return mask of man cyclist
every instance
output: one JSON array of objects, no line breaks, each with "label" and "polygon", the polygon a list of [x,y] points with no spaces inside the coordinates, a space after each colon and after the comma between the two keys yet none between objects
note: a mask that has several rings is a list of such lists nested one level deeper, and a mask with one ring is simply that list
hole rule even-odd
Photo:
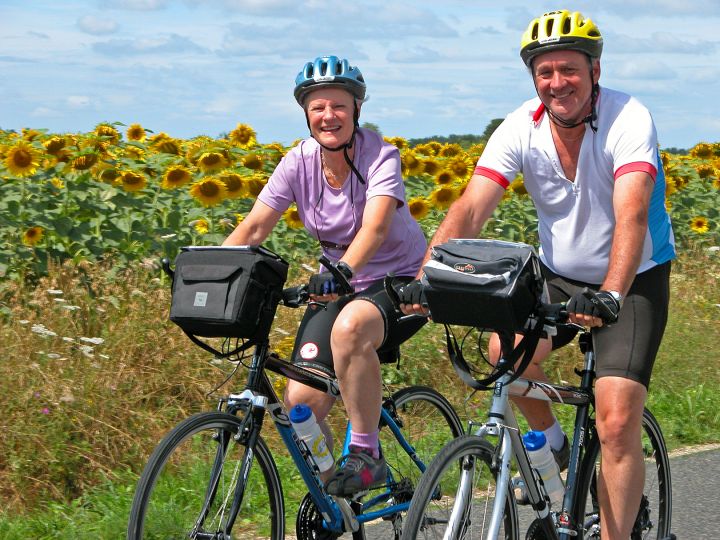
[{"label": "man cyclist", "polygon": [[[378,133],[358,127],[360,109],[366,97],[366,83],[358,68],[335,56],[322,56],[305,64],[296,77],[294,96],[304,111],[311,137],[299,142],[282,160],[259,195],[251,211],[225,241],[225,245],[261,244],[291,204],[296,203],[301,220],[311,236],[317,239],[324,253],[354,286],[356,294],[337,297],[337,284],[329,271],[322,269],[309,280],[309,291],[313,300],[329,303],[324,307],[310,306],[306,311],[296,337],[292,358],[294,363],[337,377],[342,397],[351,425],[350,455],[344,457],[336,471],[324,476],[328,492],[333,495],[348,496],[386,481],[387,467],[377,440],[382,394],[380,362],[395,361],[399,344],[414,334],[424,324],[424,319],[402,320],[383,287],[383,277],[392,271],[400,284],[411,281],[419,269],[426,247],[425,237],[407,208],[398,149],[385,142]],[[331,449],[332,433],[324,420],[335,401],[333,397],[295,381],[289,381],[285,398],[288,407],[304,402],[312,408]]]},{"label": "man cyclist", "polygon": [[[547,13],[531,21],[521,40],[521,56],[532,77],[537,96],[508,115],[489,140],[463,196],[451,208],[431,241],[430,246],[455,238],[475,238],[500,201],[510,182],[520,173],[536,207],[539,220],[540,256],[552,303],[566,301],[571,322],[592,328],[597,362],[596,417],[602,455],[599,493],[603,538],[628,539],[638,510],[643,486],[644,467],[640,444],[641,423],[652,367],[667,322],[670,262],[675,256],[673,235],[664,200],[665,183],[660,161],[655,126],[647,109],[631,96],[598,85],[603,38],[594,22],[578,13],[564,10]],[[516,403],[533,429],[544,430],[561,468],[567,467],[569,452],[567,440],[548,403],[517,398]],[[540,363],[552,350],[568,343],[575,335],[566,329],[550,340],[541,341],[526,376],[547,381]],[[404,313],[426,313],[421,285],[416,280],[402,288],[400,295]],[[491,355],[499,356],[498,341],[491,342]],[[586,286],[597,292],[589,299],[581,292]]]}]

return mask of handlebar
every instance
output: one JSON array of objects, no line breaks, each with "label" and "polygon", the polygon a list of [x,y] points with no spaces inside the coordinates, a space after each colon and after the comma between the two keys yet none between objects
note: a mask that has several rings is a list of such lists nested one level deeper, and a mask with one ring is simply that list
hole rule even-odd
[{"label": "handlebar", "polygon": [[319,262],[331,273],[338,285],[337,295],[353,294],[354,289],[346,277],[337,267],[337,263],[332,262],[324,253],[319,258]]}]

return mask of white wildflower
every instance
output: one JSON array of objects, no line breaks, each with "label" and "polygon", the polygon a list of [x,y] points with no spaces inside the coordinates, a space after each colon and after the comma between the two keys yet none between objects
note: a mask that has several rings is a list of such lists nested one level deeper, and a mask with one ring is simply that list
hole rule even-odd
[{"label": "white wildflower", "polygon": [[48,353],[46,356],[51,359],[60,359],[61,357],[61,355],[56,353]]},{"label": "white wildflower", "polygon": [[22,325],[26,325],[29,324],[30,321],[28,320],[19,320],[18,323]]},{"label": "white wildflower", "polygon": [[715,252],[720,251],[720,246],[712,246],[708,248],[709,253],[710,252]]},{"label": "white wildflower", "polygon": [[54,332],[48,329],[42,324],[35,324],[31,327],[31,331],[40,335],[44,336],[53,337],[58,335]]},{"label": "white wildflower", "polygon": [[71,311],[79,310],[81,309],[80,306],[72,305],[65,305],[61,307],[66,310]]},{"label": "white wildflower", "polygon": [[104,343],[104,339],[99,337],[80,337],[79,340],[87,343],[91,343],[97,345]]},{"label": "white wildflower", "polygon": [[175,233],[169,233],[171,234],[166,234],[159,237],[162,239],[168,239],[173,238],[178,235]]},{"label": "white wildflower", "polygon": [[66,342],[73,343],[75,342],[75,339],[71,337],[62,337],[62,340]]},{"label": "white wildflower", "polygon": [[87,357],[92,358],[94,357],[93,352],[94,352],[94,348],[88,345],[81,345],[77,348],[81,353]]},{"label": "white wildflower", "polygon": [[64,294],[62,290],[54,289],[48,289],[46,292],[51,295],[60,295]]},{"label": "white wildflower", "polygon": [[56,298],[52,300],[57,303],[66,303],[67,301],[66,299],[62,298]]}]

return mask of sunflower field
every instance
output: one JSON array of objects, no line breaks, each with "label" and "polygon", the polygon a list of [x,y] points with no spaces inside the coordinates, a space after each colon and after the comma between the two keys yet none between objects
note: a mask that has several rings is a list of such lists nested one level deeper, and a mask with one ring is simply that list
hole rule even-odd
[{"label": "sunflower field", "polygon": [[[47,273],[49,262],[70,260],[75,263],[104,261],[123,266],[134,264],[154,265],[161,256],[173,258],[182,245],[217,245],[246,214],[287,148],[279,143],[260,144],[252,127],[240,123],[227,136],[212,138],[203,136],[181,141],[163,132],[155,134],[137,124],[127,127],[117,123],[102,123],[89,133],[57,134],[28,128],[21,133],[0,130],[0,277],[32,280]],[[667,175],[668,204],[677,238],[681,248],[719,245],[718,210],[720,206],[720,143],[699,143],[686,155],[661,154]],[[385,138],[400,149],[410,210],[428,235],[432,233],[451,203],[461,194],[484,147],[480,144],[468,148],[433,141],[412,146],[404,138]],[[536,241],[536,216],[520,176],[513,183],[483,235],[530,242]],[[308,259],[317,243],[304,232],[296,211],[291,207],[265,244],[285,257]]]}]

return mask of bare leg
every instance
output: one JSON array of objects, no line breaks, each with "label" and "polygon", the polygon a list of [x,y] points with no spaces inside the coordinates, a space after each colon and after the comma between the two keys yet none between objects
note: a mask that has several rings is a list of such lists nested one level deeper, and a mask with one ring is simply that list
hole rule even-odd
[{"label": "bare leg", "polygon": [[601,469],[599,481],[599,493],[602,529],[602,538],[606,540],[621,539],[625,540],[629,537],[641,500],[645,471],[640,439],[643,409],[647,393],[645,386],[640,383],[625,378],[608,376],[598,379],[595,385],[597,429],[601,444]]},{"label": "bare leg", "polygon": [[384,335],[384,324],[379,310],[373,303],[363,300],[356,300],[349,303],[341,312],[332,328],[331,341],[335,371],[338,378],[341,394],[353,431],[360,433],[370,433],[378,429],[382,396],[382,385],[379,359],[376,350],[382,342]]}]

